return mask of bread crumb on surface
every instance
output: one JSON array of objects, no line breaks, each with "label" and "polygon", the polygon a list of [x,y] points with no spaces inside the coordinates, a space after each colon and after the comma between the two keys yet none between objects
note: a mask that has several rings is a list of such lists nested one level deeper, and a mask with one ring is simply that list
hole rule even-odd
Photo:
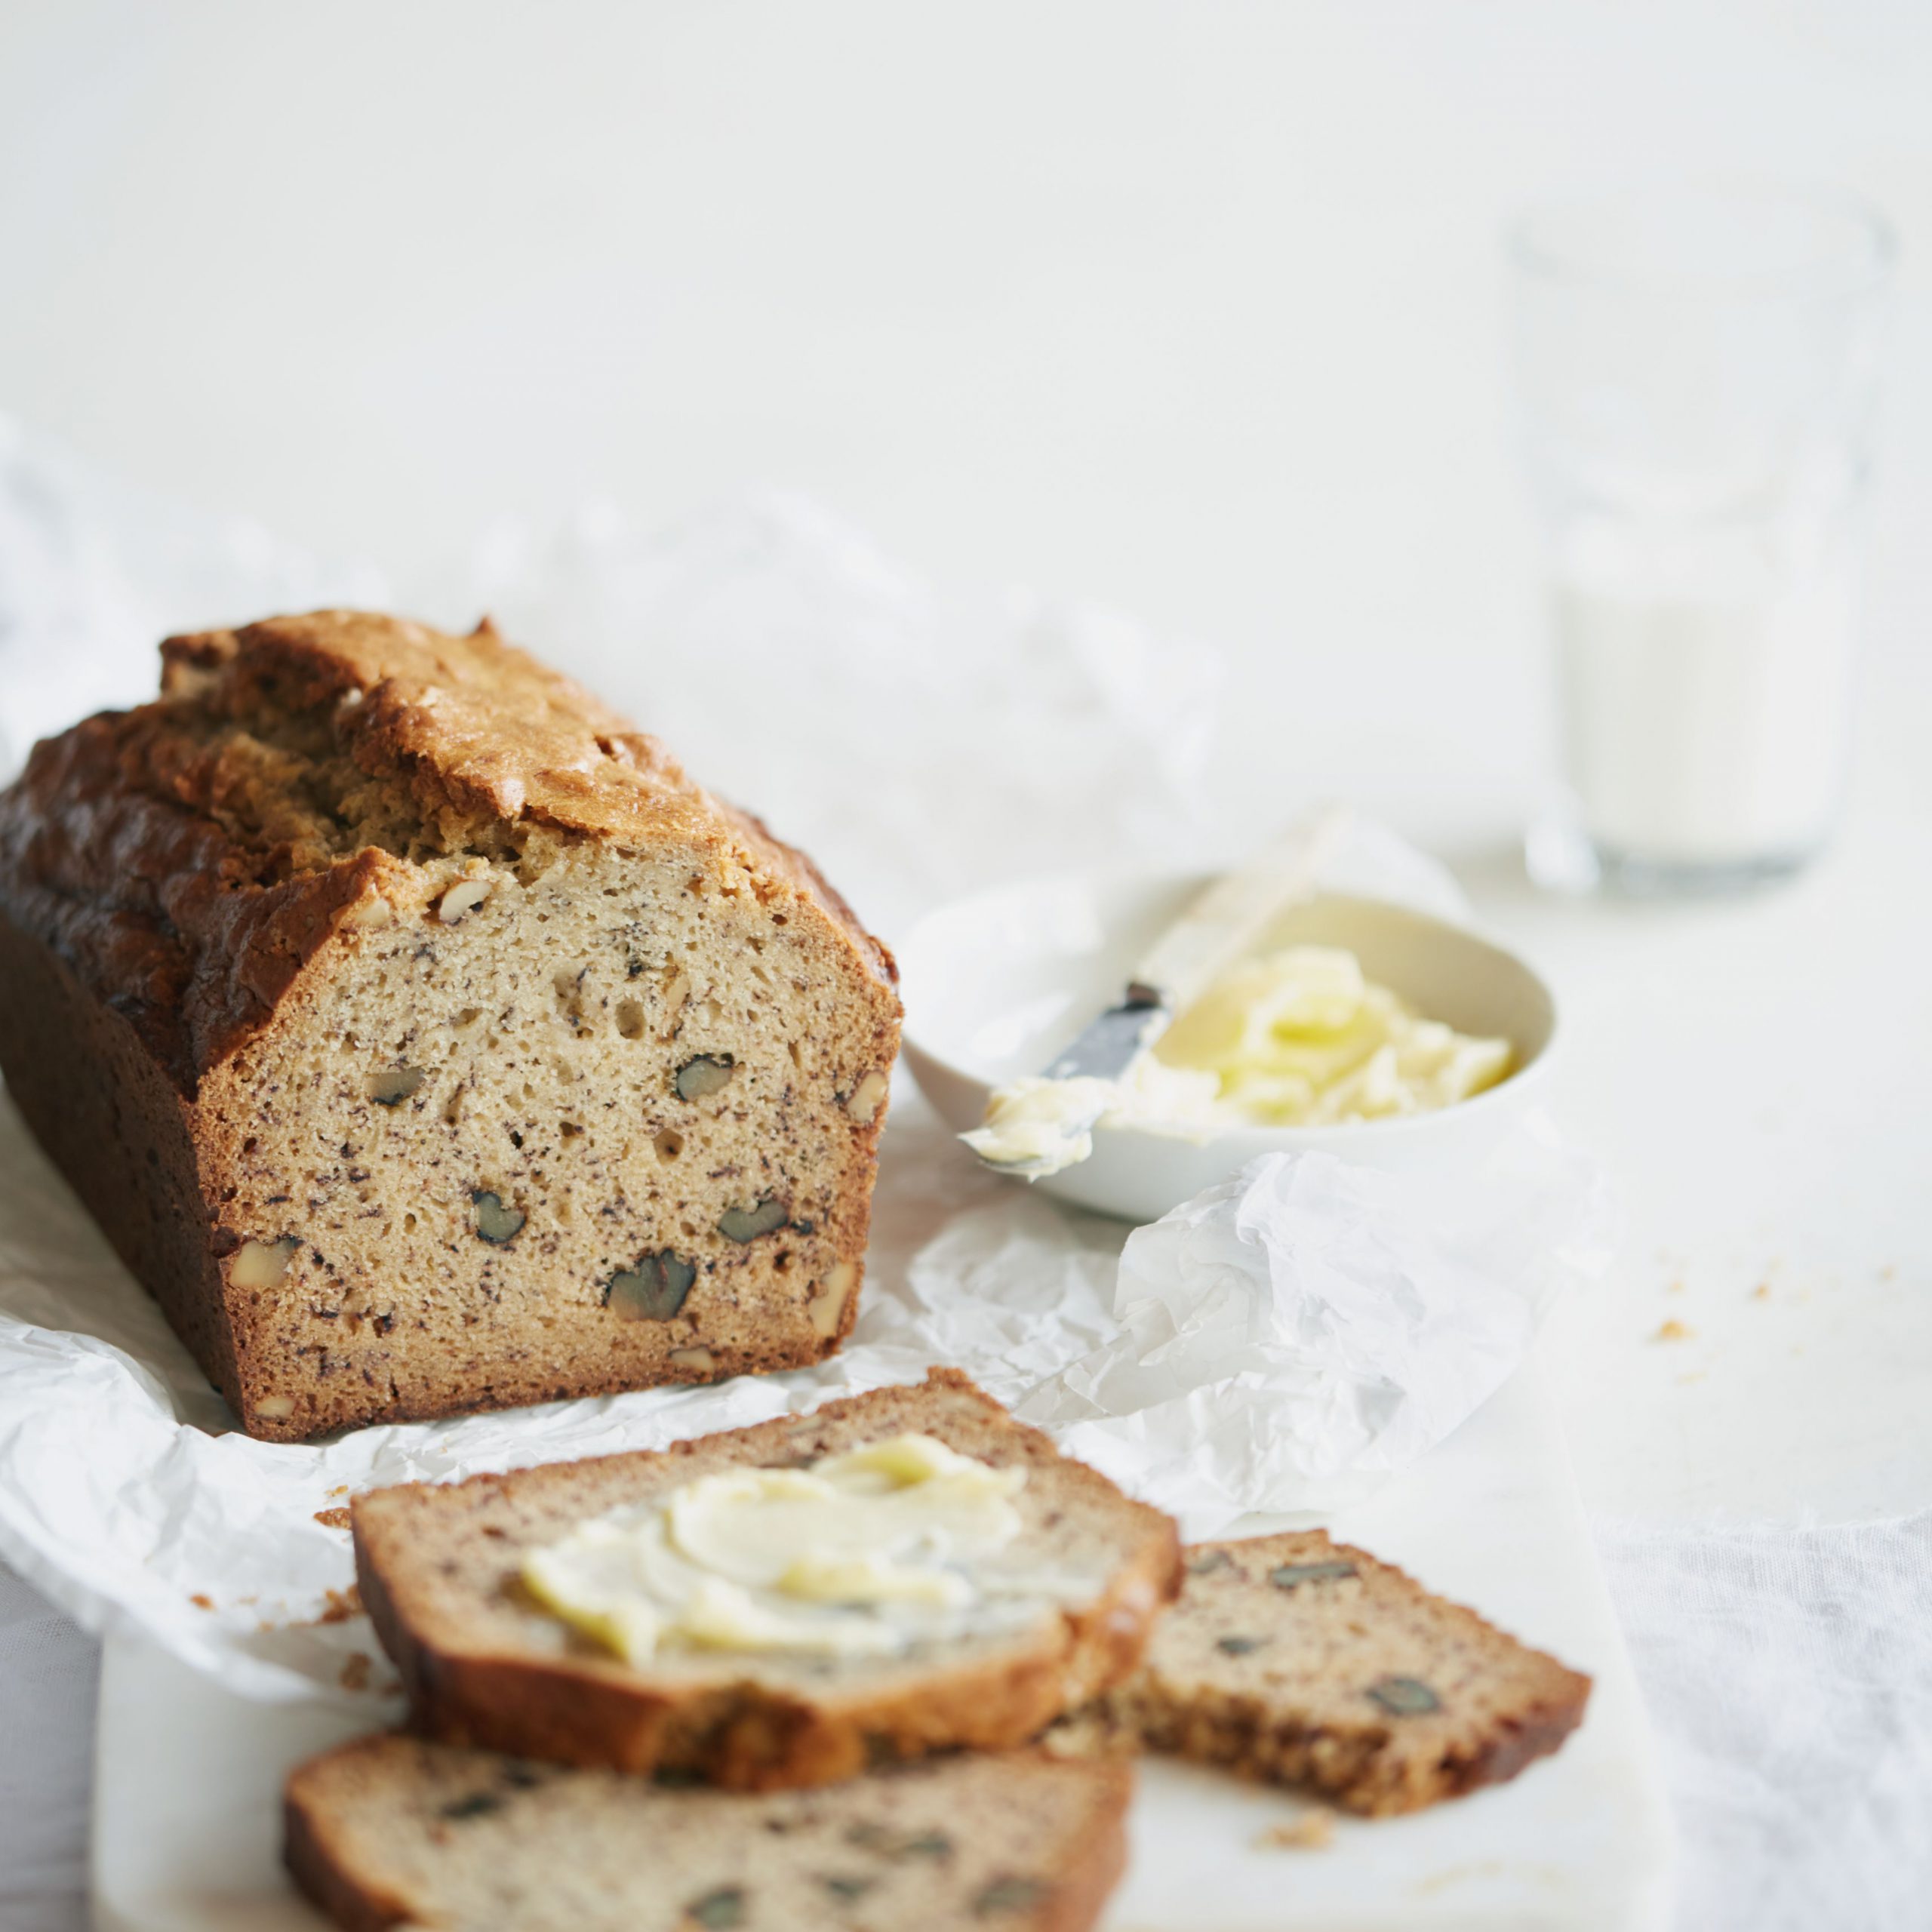
[{"label": "bread crumb on surface", "polygon": [[339,1681],[342,1688],[350,1692],[359,1692],[368,1687],[373,1666],[373,1660],[362,1651],[352,1652],[345,1661],[339,1675]]},{"label": "bread crumb on surface", "polygon": [[1408,1889],[1414,1894],[1426,1897],[1469,1882],[1493,1878],[1505,1869],[1500,1861],[1489,1860],[1447,1867],[1413,1884]]},{"label": "bread crumb on surface", "polygon": [[1293,1819],[1269,1826],[1257,1834],[1253,1843],[1257,1849],[1318,1850],[1330,1847],[1334,1839],[1334,1814],[1319,1807],[1310,1809]]},{"label": "bread crumb on surface", "polygon": [[1694,1332],[1684,1324],[1672,1318],[1662,1323],[1651,1339],[1657,1341],[1676,1341],[1690,1338]]},{"label": "bread crumb on surface", "polygon": [[212,1599],[205,1593],[195,1592],[190,1596],[189,1601],[197,1607],[205,1611],[212,1611],[215,1607]]},{"label": "bread crumb on surface", "polygon": [[325,1589],[326,1608],[313,1622],[325,1625],[345,1622],[363,1614],[364,1608],[358,1587],[352,1583],[346,1591]]},{"label": "bread crumb on surface", "polygon": [[335,1506],[314,1512],[314,1521],[326,1527],[346,1530],[350,1527],[350,1512],[346,1507]]}]

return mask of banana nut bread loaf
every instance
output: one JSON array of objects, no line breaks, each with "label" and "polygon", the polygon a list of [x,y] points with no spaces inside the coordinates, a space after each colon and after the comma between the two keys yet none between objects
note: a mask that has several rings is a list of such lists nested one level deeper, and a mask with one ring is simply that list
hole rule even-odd
[{"label": "banana nut bread loaf", "polygon": [[32,1129],[253,1435],[297,1440],[346,1424],[437,1415],[808,1363],[835,1351],[853,1321],[899,1008],[892,961],[804,858],[691,782],[660,744],[482,626],[465,638],[381,617],[334,611],[168,640],[158,701],[91,718],[38,746],[0,803],[0,1066]]},{"label": "banana nut bread loaf", "polygon": [[356,1740],[297,1767],[285,1786],[286,1860],[301,1887],[347,1932],[379,1932],[403,1924],[428,1932],[1087,1932],[1123,1869],[1131,1770],[1121,1763],[1057,1763],[1035,1753],[958,1756],[889,1770],[828,1789],[754,1796],[673,1789],[618,1774],[571,1770],[388,1735]]}]

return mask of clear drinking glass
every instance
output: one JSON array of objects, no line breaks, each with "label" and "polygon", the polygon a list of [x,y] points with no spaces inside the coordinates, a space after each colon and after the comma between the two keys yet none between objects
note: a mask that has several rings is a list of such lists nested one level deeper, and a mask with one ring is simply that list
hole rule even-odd
[{"label": "clear drinking glass", "polygon": [[1861,512],[1894,241],[1884,217],[1855,197],[1824,190],[1697,189],[1603,199],[1530,212],[1509,232],[1517,377],[1527,456],[1545,531],[1547,608],[1555,652],[1567,797],[1529,838],[1531,871],[1545,884],[1647,891],[1719,889],[1794,872],[1827,841],[1839,808],[1847,749]]}]

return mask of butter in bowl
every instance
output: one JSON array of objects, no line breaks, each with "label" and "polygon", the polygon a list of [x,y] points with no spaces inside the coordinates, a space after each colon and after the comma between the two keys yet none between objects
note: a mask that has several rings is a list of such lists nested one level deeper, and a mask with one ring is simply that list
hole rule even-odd
[{"label": "butter in bowl", "polygon": [[1251,946],[1157,1028],[1118,1080],[1103,1085],[1041,1078],[1104,1011],[1210,884],[1211,876],[1173,874],[1135,878],[1072,875],[1027,881],[958,900],[928,915],[900,952],[908,1021],[905,1054],[922,1091],[949,1125],[1062,1199],[1137,1222],[1153,1220],[1266,1153],[1313,1149],[1383,1170],[1475,1173],[1544,1088],[1556,1039],[1555,1004],[1546,984],[1521,959],[1469,928],[1396,903],[1321,891],[1289,904],[1255,932]]}]

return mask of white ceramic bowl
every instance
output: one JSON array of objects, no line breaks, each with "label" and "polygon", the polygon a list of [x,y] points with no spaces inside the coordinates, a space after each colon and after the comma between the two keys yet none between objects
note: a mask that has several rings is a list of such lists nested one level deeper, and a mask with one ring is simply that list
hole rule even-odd
[{"label": "white ceramic bowl", "polygon": [[[1545,1085],[1557,1036],[1555,1004],[1546,986],[1521,960],[1473,931],[1386,902],[1325,895],[1288,910],[1263,940],[1263,949],[1294,943],[1339,945],[1357,954],[1367,976],[1406,996],[1424,1014],[1473,1035],[1508,1037],[1515,1048],[1515,1070],[1495,1088],[1435,1113],[1309,1128],[1254,1127],[1230,1131],[1201,1144],[1132,1129],[1098,1128],[1089,1160],[1034,1184],[1078,1204],[1139,1222],[1155,1219],[1264,1152],[1315,1148],[1377,1168],[1474,1171]],[[1208,881],[1207,874],[1136,877],[1070,875],[1026,881],[953,902],[927,916],[898,949],[906,1014],[905,1056],[923,1092],[955,1131],[979,1125],[992,1088],[1041,1069],[1096,1014],[1118,999],[1133,963]]]}]

